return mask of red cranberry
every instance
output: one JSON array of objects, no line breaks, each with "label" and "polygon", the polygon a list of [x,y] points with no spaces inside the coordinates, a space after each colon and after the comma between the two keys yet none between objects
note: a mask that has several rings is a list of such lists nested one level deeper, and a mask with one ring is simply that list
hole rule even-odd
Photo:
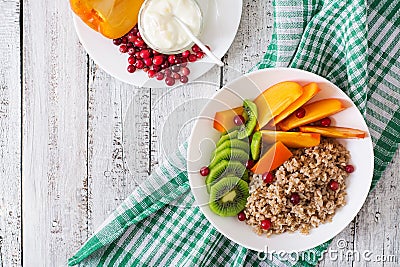
[{"label": "red cranberry", "polygon": [[171,77],[166,77],[165,79],[165,83],[169,86],[173,86],[175,83],[175,79]]},{"label": "red cranberry", "polygon": [[131,57],[128,57],[128,62],[131,66],[132,65],[136,62],[136,60],[133,56],[129,56]]},{"label": "red cranberry", "polygon": [[191,54],[189,50],[185,50],[187,51],[182,52],[182,57],[184,58],[188,58],[190,55]]},{"label": "red cranberry", "polygon": [[143,40],[144,39],[138,38],[134,41],[134,45],[137,47],[143,47],[145,44]]},{"label": "red cranberry", "polygon": [[267,172],[263,174],[262,177],[263,182],[267,184],[271,184],[274,180],[274,177],[271,172]]},{"label": "red cranberry", "polygon": [[155,76],[156,72],[157,71],[151,70],[149,70],[148,69],[147,74],[149,78],[153,78]]},{"label": "red cranberry", "polygon": [[186,67],[187,65],[187,63],[185,62],[183,62],[181,63],[180,64],[181,67]]},{"label": "red cranberry", "polygon": [[189,62],[195,62],[197,59],[196,55],[192,54],[190,54],[188,58]]},{"label": "red cranberry", "polygon": [[305,116],[306,112],[307,111],[303,108],[300,108],[296,110],[295,115],[297,118],[303,118]]},{"label": "red cranberry", "polygon": [[128,43],[128,38],[125,36],[124,35],[121,39],[121,43],[126,44]]},{"label": "red cranberry", "polygon": [[134,43],[138,38],[135,34],[131,33],[129,33],[127,37],[129,41],[130,42]]},{"label": "red cranberry", "polygon": [[147,73],[149,71],[149,67],[145,66],[145,68],[144,66],[142,70]]},{"label": "red cranberry", "polygon": [[170,77],[171,77],[172,73],[173,72],[169,69],[166,69],[165,72],[165,76]]},{"label": "red cranberry", "polygon": [[121,38],[116,38],[118,39],[113,39],[113,44],[117,46],[121,45],[122,41]]},{"label": "red cranberry", "polygon": [[135,54],[135,58],[137,59],[141,59],[140,52],[141,51],[137,51]]},{"label": "red cranberry", "polygon": [[192,46],[192,51],[196,53],[201,51],[201,50],[197,44],[196,44]]},{"label": "red cranberry", "polygon": [[[153,69],[157,72],[159,72],[161,70],[161,66],[155,65],[154,64]],[[151,60],[151,59],[150,58],[150,60]]]},{"label": "red cranberry", "polygon": [[153,60],[153,64],[155,65],[159,65],[163,64],[164,60],[164,57],[160,55],[158,55],[154,57]]},{"label": "red cranberry", "polygon": [[136,71],[136,69],[134,65],[128,65],[127,70],[129,73],[132,73]]},{"label": "red cranberry", "polygon": [[176,80],[180,80],[181,76],[179,73],[173,73],[172,77]]},{"label": "red cranberry", "polygon": [[331,122],[331,119],[328,117],[325,118],[320,121],[320,123],[321,125],[325,127],[326,127],[330,126]]},{"label": "red cranberry", "polygon": [[182,63],[182,58],[176,58],[174,62],[174,64],[178,64]]},{"label": "red cranberry", "polygon": [[184,66],[183,67],[181,63],[182,68],[181,69],[182,74],[186,76],[187,76],[191,73],[190,72],[189,68],[188,68]]},{"label": "red cranberry", "polygon": [[200,51],[201,52],[197,52],[196,55],[196,57],[199,59],[203,58],[205,55],[205,53]]},{"label": "red cranberry", "polygon": [[[184,57],[180,58],[181,62],[180,65],[188,63],[186,62],[188,62],[188,58],[182,58]],[[187,65],[185,65],[185,66],[186,66]]]},{"label": "red cranberry", "polygon": [[128,54],[130,55],[134,55],[136,53],[136,49],[132,47],[131,46],[128,50]]},{"label": "red cranberry", "polygon": [[168,61],[170,64],[174,64],[176,59],[176,56],[174,55],[169,55],[168,57]]},{"label": "red cranberry", "polygon": [[208,175],[210,170],[209,169],[207,166],[205,166],[200,169],[200,174],[203,176],[207,176]]},{"label": "red cranberry", "polygon": [[164,78],[164,74],[162,72],[158,72],[155,74],[155,78],[158,80],[163,80]]},{"label": "red cranberry", "polygon": [[255,164],[255,162],[251,159],[247,160],[247,161],[245,165],[247,169],[251,169]]},{"label": "red cranberry", "polygon": [[239,126],[243,124],[244,124],[245,120],[243,116],[241,115],[238,115],[234,116],[233,120],[235,125]]},{"label": "red cranberry", "polygon": [[328,184],[329,189],[330,189],[334,191],[336,191],[339,187],[339,185],[337,181],[333,180],[331,180]]},{"label": "red cranberry", "polygon": [[171,68],[172,71],[175,72],[179,72],[180,71],[180,67],[176,65],[173,65]]},{"label": "red cranberry", "polygon": [[153,63],[151,58],[147,58],[143,59],[143,61],[144,62],[146,66],[151,66]]},{"label": "red cranberry", "polygon": [[131,42],[129,42],[126,44],[127,48],[134,48],[134,44]]},{"label": "red cranberry", "polygon": [[239,212],[237,216],[239,221],[244,221],[246,218],[246,216],[244,212],[242,211],[240,212]]},{"label": "red cranberry", "polygon": [[298,193],[292,193],[290,197],[290,200],[293,205],[297,205],[300,201],[300,197]]},{"label": "red cranberry", "polygon": [[143,69],[145,65],[143,61],[141,60],[137,60],[135,63],[135,67],[138,69]]},{"label": "red cranberry", "polygon": [[266,219],[262,221],[261,222],[261,228],[264,230],[269,230],[271,226],[271,222],[270,219]]},{"label": "red cranberry", "polygon": [[141,51],[140,50],[140,54],[141,58],[145,59],[150,57],[151,55],[150,50],[146,49],[145,49]]},{"label": "red cranberry", "polygon": [[127,49],[126,45],[122,45],[119,47],[119,51],[122,53],[126,53],[128,49]]},{"label": "red cranberry", "polygon": [[184,75],[182,75],[180,79],[180,82],[183,83],[187,83],[188,81],[188,77]]},{"label": "red cranberry", "polygon": [[153,49],[152,52],[153,55],[158,55],[161,54],[157,51]]},{"label": "red cranberry", "polygon": [[347,173],[353,173],[354,171],[354,166],[352,165],[346,165],[345,170]]},{"label": "red cranberry", "polygon": [[167,61],[166,61],[160,65],[161,69],[167,69],[170,65],[171,64]]}]

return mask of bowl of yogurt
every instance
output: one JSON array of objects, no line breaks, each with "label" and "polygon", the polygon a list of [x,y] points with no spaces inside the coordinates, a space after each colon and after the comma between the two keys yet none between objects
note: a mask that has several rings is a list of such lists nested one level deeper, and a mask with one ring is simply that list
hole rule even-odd
[{"label": "bowl of yogurt", "polygon": [[196,0],[146,0],[143,4],[139,12],[138,21],[139,30],[143,39],[148,46],[157,51],[164,54],[175,54],[183,52],[192,46],[193,42],[190,37],[186,34],[184,30],[176,19],[175,16],[185,23],[187,26],[195,36],[199,37],[202,31],[203,25],[203,18],[202,11]]}]

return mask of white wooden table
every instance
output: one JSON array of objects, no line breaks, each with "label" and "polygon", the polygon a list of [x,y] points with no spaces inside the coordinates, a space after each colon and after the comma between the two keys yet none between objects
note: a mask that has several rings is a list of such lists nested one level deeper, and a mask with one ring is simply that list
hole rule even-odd
[{"label": "white wooden table", "polygon": [[[73,254],[103,221],[110,212],[157,166],[163,137],[173,133],[167,131],[161,136],[160,132],[168,111],[190,98],[209,97],[216,91],[215,86],[202,87],[188,86],[172,91],[156,89],[139,89],[115,80],[99,68],[87,55],[80,44],[73,28],[72,17],[67,1],[41,0],[0,0],[0,223],[0,266],[65,266],[67,258]],[[362,251],[368,249],[376,255],[399,255],[399,219],[400,157],[398,152],[392,163],[356,218],[335,240],[342,239],[347,240],[347,248]],[[245,0],[242,19],[238,34],[224,61],[229,66],[244,73],[261,58],[266,49],[271,33],[272,18],[270,2]],[[236,74],[228,68],[220,69],[215,67],[200,79],[219,85],[233,78]],[[320,266],[395,266],[399,263],[359,262],[344,258],[334,262],[326,256]],[[130,154],[135,161],[134,167],[129,169],[124,158],[124,136],[130,136]],[[129,114],[135,118],[136,131],[124,132],[124,119],[130,105]],[[190,105],[185,112],[195,115],[200,110],[201,105]],[[190,129],[184,129],[184,133],[189,134]],[[336,241],[331,247],[335,249]]]}]

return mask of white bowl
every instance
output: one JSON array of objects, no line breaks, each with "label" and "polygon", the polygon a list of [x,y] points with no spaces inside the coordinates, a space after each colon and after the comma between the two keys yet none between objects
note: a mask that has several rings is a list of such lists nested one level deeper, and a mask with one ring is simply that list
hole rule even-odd
[{"label": "white bowl", "polygon": [[[358,109],[346,94],[332,83],[320,76],[303,70],[287,68],[274,68],[261,70],[250,73],[235,80],[216,93],[204,108],[197,119],[190,138],[188,149],[188,164],[189,182],[197,204],[206,217],[217,230],[231,240],[247,248],[258,251],[281,251],[303,251],[321,244],[331,239],[344,229],[353,219],[361,208],[369,192],[373,174],[373,148],[367,125]],[[260,236],[253,232],[252,228],[243,222],[238,221],[237,217],[221,217],[213,213],[208,206],[209,195],[205,186],[205,179],[199,173],[200,168],[209,164],[210,156],[221,134],[213,128],[213,119],[215,112],[235,107],[242,105],[243,99],[253,99],[270,86],[280,82],[289,80],[298,82],[302,85],[312,82],[316,82],[321,90],[311,101],[328,98],[340,98],[349,103],[349,108],[339,113],[331,116],[333,125],[361,129],[369,133],[365,139],[336,139],[350,151],[351,157],[350,161],[355,167],[355,172],[351,174],[347,180],[347,188],[346,205],[338,209],[331,222],[326,223],[312,229],[308,235],[303,235],[298,232],[273,235],[268,238],[264,235]]]}]

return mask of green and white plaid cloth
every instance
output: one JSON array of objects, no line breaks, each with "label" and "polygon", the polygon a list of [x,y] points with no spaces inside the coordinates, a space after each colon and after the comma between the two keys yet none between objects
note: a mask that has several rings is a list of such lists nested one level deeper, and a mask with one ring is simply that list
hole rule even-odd
[{"label": "green and white plaid cloth", "polygon": [[[364,115],[369,126],[374,145],[375,165],[373,187],[377,182],[396,151],[400,142],[400,45],[400,2],[388,0],[369,1],[361,0],[342,1],[338,0],[275,0],[273,4],[274,8],[274,30],[271,43],[263,60],[255,67],[264,68],[287,66],[307,70],[325,77],[339,86],[352,98]],[[197,207],[179,207],[179,203],[193,203],[186,171],[180,166],[185,166],[186,145],[182,145],[174,160],[165,162],[151,175],[144,185],[134,191],[107,220],[102,226],[69,261],[69,265],[96,266],[226,266],[313,266],[317,264],[318,257],[328,246],[329,242],[314,248],[295,261],[280,260],[276,255],[272,259],[260,260],[257,252],[249,250],[232,242],[219,233],[209,223]],[[306,255],[318,255],[310,258]]]}]

